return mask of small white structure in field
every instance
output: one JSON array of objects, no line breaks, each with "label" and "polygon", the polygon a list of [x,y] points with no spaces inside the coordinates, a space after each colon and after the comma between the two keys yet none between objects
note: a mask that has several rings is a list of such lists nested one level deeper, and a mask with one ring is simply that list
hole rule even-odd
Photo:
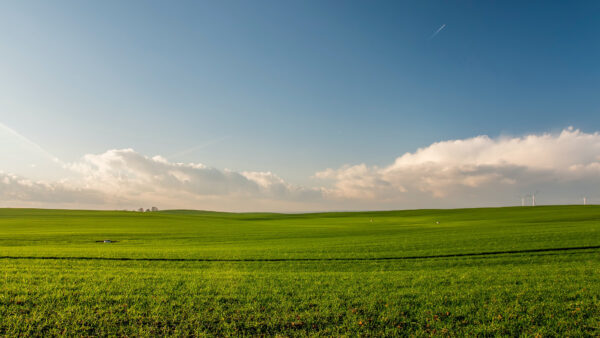
[{"label": "small white structure in field", "polygon": [[436,224],[439,224],[441,222],[437,221],[436,220]]},{"label": "small white structure in field", "polygon": [[535,207],[536,205],[536,195],[540,192],[538,191],[533,192],[535,193],[530,194],[532,201],[532,202],[531,206]]},{"label": "small white structure in field", "polygon": [[103,243],[112,243],[112,241],[107,239],[108,240],[104,240]]}]

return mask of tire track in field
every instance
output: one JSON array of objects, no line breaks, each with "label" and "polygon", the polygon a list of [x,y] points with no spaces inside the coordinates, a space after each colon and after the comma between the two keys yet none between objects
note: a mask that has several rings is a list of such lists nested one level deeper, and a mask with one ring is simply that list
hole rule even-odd
[{"label": "tire track in field", "polygon": [[600,249],[600,245],[588,246],[534,249],[496,251],[473,253],[464,253],[414,256],[384,257],[359,257],[353,258],[349,257],[329,258],[251,258],[241,259],[197,258],[151,258],[103,257],[53,256],[0,256],[0,259],[27,260],[92,260],[115,261],[130,261],[185,262],[274,262],[331,261],[380,261],[403,260],[433,259],[442,258],[472,257],[483,256],[489,256],[511,254],[538,253],[583,250],[589,250]]}]

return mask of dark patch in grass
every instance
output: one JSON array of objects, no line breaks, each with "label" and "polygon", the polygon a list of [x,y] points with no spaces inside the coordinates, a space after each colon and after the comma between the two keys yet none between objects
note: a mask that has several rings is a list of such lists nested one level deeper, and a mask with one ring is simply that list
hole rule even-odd
[{"label": "dark patch in grass", "polygon": [[0,256],[0,259],[14,259],[67,260],[92,260],[115,261],[144,261],[189,262],[284,262],[288,261],[292,262],[309,261],[371,261],[404,260],[427,259],[482,256],[488,256],[509,254],[535,253],[582,250],[600,249],[600,245],[588,246],[537,249],[515,250],[495,251],[491,252],[465,253],[415,256],[393,257],[359,257],[353,258],[349,257],[329,258],[252,258],[238,259],[184,258],[148,258],[106,257],[80,257],[74,256],[70,257],[66,256],[62,257],[58,256]]}]

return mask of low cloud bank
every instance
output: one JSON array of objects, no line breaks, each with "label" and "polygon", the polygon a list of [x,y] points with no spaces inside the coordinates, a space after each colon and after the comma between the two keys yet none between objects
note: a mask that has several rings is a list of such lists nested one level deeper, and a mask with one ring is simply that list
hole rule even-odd
[{"label": "low cloud bank", "polygon": [[107,203],[106,195],[99,191],[73,186],[65,182],[55,182],[49,183],[29,180],[29,179],[12,174],[0,172],[0,201],[5,205],[0,206],[31,206],[40,205],[34,203],[39,203],[61,207],[81,205],[94,206],[103,205]]},{"label": "low cloud bank", "polygon": [[502,137],[495,139],[483,135],[467,139],[438,142],[412,153],[406,153],[398,158],[390,165],[385,167],[369,166],[365,164],[347,165],[337,169],[328,169],[317,173],[315,177],[330,185],[323,191],[328,199],[377,201],[385,204],[390,201],[404,202],[411,207],[444,206],[495,205],[509,204],[528,192],[542,191],[548,202],[565,203],[579,194],[594,193],[600,185],[600,133],[591,134],[568,128],[557,134],[528,135],[521,137]]},{"label": "low cloud bank", "polygon": [[227,170],[221,170],[194,163],[173,163],[160,156],[156,156],[151,158],[140,154],[131,149],[111,150],[99,155],[85,155],[81,161],[68,166],[82,176],[85,187],[121,195],[134,195],[146,193],[187,193],[206,196],[228,196],[302,199],[306,197],[310,197],[313,191],[289,184],[279,177],[269,172],[244,172],[240,173]]},{"label": "low cloud bank", "polygon": [[213,168],[199,163],[173,163],[160,156],[148,157],[129,149],[110,150],[101,154],[87,154],[79,161],[65,165],[74,175],[55,182],[35,182],[13,174],[0,173],[0,199],[4,205],[19,206],[114,208],[120,209],[154,205],[164,208],[186,208],[241,211],[259,210],[272,211],[291,211],[452,207],[511,205],[519,204],[522,197],[531,192],[541,191],[538,201],[545,203],[577,203],[580,197],[588,196],[590,201],[599,196],[600,180],[600,135],[568,128],[559,133],[493,138],[481,136],[460,140],[442,141],[401,156],[388,166],[380,167],[365,164],[345,165],[336,169],[327,169],[315,174],[316,187],[304,187],[295,185],[270,172],[238,172]]},{"label": "low cloud bank", "polygon": [[83,157],[81,161],[69,165],[70,169],[79,174],[81,178],[79,184],[87,189],[103,192],[129,204],[139,201],[151,202],[164,207],[197,208],[224,210],[252,210],[257,207],[263,210],[270,210],[274,207],[293,210],[295,205],[321,198],[319,189],[308,189],[290,184],[271,172],[238,172],[213,168],[199,163],[173,163],[160,156],[148,157],[138,153],[131,149],[121,149],[119,150],[110,150],[102,154],[89,154]]}]

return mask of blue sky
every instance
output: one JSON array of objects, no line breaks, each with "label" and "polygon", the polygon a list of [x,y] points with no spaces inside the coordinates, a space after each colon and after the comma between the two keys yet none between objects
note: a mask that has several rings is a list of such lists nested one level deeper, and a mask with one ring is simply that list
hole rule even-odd
[{"label": "blue sky", "polygon": [[[148,157],[159,155],[171,162],[201,163],[222,170],[272,172],[296,185],[313,186],[315,172],[363,163],[381,167],[392,164],[397,157],[440,141],[465,139],[481,135],[496,137],[560,132],[570,125],[588,134],[600,130],[600,27],[600,2],[514,1],[491,2],[407,1],[214,1],[210,2],[74,1],[1,2],[0,7],[0,122],[68,164],[77,161],[86,154],[100,154],[109,150],[130,148]],[[36,178],[60,178],[63,168],[53,171],[39,158],[40,150],[27,146],[4,131],[0,170]]]}]

